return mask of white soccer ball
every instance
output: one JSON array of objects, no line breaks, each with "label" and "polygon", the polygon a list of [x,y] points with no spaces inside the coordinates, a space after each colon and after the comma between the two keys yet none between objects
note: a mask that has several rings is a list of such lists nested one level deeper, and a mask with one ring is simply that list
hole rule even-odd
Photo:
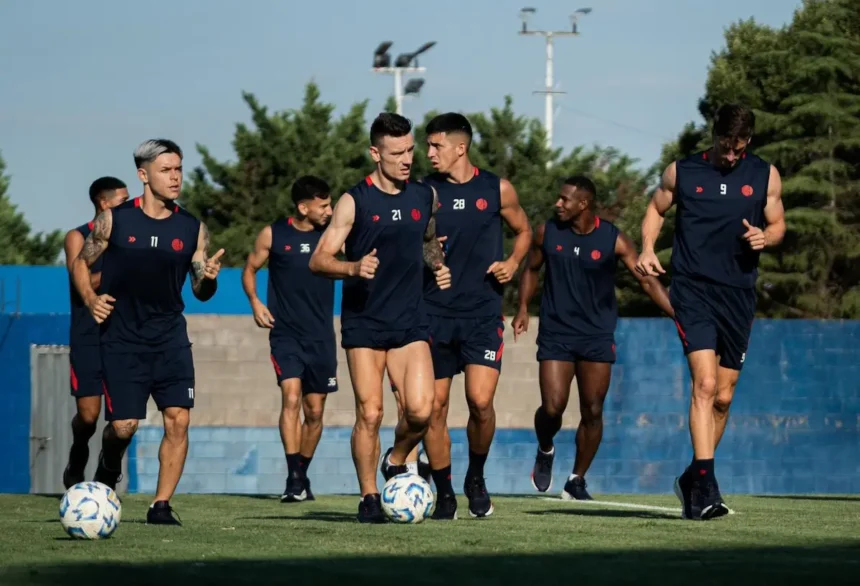
[{"label": "white soccer ball", "polygon": [[434,497],[431,486],[419,475],[407,472],[393,477],[387,481],[382,490],[381,497],[383,511],[390,520],[399,523],[420,523],[430,515],[434,502]]},{"label": "white soccer ball", "polygon": [[121,505],[116,492],[104,484],[96,482],[81,482],[69,488],[61,499],[59,510],[60,521],[67,534],[74,538],[95,540],[109,538],[117,528],[121,518]]}]

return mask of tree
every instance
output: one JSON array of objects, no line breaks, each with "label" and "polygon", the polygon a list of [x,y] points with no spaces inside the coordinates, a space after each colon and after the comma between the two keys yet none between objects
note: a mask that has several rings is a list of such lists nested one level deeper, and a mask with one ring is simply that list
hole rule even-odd
[{"label": "tree", "polygon": [[[783,178],[783,199],[786,210],[787,233],[783,245],[762,255],[758,283],[759,315],[774,317],[860,317],[860,121],[860,4],[850,0],[806,0],[789,26],[776,30],[750,20],[738,22],[726,31],[726,47],[713,56],[704,95],[698,106],[705,125],[687,125],[676,143],[665,146],[660,170],[672,160],[710,146],[710,124],[715,110],[723,103],[740,102],[754,109],[758,122],[751,149],[776,166]],[[671,217],[667,219],[659,244],[661,262],[668,262],[672,238]]]},{"label": "tree", "polygon": [[[319,89],[312,83],[307,86],[303,106],[298,110],[271,114],[250,94],[242,94],[252,113],[253,129],[237,124],[234,145],[238,160],[233,163],[222,163],[213,159],[206,148],[198,145],[204,167],[195,170],[183,196],[183,205],[206,219],[215,247],[224,247],[226,265],[242,264],[257,231],[275,218],[293,212],[289,199],[290,184],[299,174],[314,173],[329,180],[336,196],[359,180],[371,167],[367,146],[366,101],[354,104],[347,114],[337,121],[332,121],[333,106],[319,102]],[[571,174],[589,174],[599,187],[601,212],[609,219],[616,219],[625,205],[634,195],[641,194],[650,181],[648,174],[634,169],[635,161],[610,148],[578,148],[563,156],[561,149],[547,150],[543,126],[539,121],[516,115],[511,98],[506,96],[502,107],[492,108],[489,112],[468,115],[476,134],[469,154],[475,164],[510,180],[517,189],[521,203],[535,225],[550,216],[561,182]],[[413,177],[421,177],[433,171],[426,157],[425,125],[439,112],[429,111],[414,129],[416,148],[413,165]],[[516,279],[505,288],[505,311],[514,311],[517,284]],[[505,248],[510,253],[513,234],[506,233]],[[384,111],[393,111],[396,105],[389,98]]]},{"label": "tree", "polygon": [[7,193],[10,183],[9,177],[5,175],[6,165],[1,155],[0,157],[0,264],[13,265],[44,265],[56,263],[63,245],[63,233],[58,230],[47,234],[39,233],[31,236],[31,227],[24,217],[11,202]]}]

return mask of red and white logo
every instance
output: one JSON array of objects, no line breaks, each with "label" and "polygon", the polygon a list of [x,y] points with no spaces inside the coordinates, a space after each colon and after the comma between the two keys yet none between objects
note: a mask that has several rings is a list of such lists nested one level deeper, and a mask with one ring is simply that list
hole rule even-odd
[{"label": "red and white logo", "polygon": [[380,218],[380,216],[378,215],[373,215],[372,217],[372,221],[374,222],[378,222]]},{"label": "red and white logo", "polygon": [[129,236],[128,238],[128,242],[131,243],[137,242],[135,236]]},{"label": "red and white logo", "polygon": [[478,210],[482,211],[487,209],[488,205],[488,201],[482,198],[480,198],[476,200],[476,206]]},{"label": "red and white logo", "polygon": [[285,245],[284,250],[286,251],[290,251],[292,247],[290,246],[292,245]]},{"label": "red and white logo", "polygon": [[184,247],[184,243],[179,239],[174,239],[171,244],[172,247],[174,251],[178,252],[182,251]]},{"label": "red and white logo", "polygon": [[411,216],[414,221],[418,221],[422,218],[421,212],[417,209],[413,209],[411,212]]},{"label": "red and white logo", "polygon": [[753,187],[749,185],[745,185],[741,188],[741,192],[743,196],[748,197],[752,196],[754,192]]},{"label": "red and white logo", "polygon": [[556,251],[562,251],[563,249],[562,245],[558,244],[560,245],[556,245]]},{"label": "red and white logo", "polygon": [[601,254],[599,250],[593,250],[591,253],[591,258],[596,261],[597,259],[598,261],[601,257]]},{"label": "red and white logo", "polygon": [[703,187],[699,186],[697,186],[695,190],[696,193],[703,193],[704,190]]}]

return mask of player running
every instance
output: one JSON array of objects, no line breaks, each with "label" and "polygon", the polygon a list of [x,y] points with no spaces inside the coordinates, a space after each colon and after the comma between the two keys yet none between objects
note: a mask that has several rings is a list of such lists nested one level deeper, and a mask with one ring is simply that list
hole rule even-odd
[{"label": "player running", "polygon": [[[278,220],[261,230],[247,259],[242,275],[242,282],[258,326],[269,329],[271,358],[282,394],[282,407],[279,422],[280,433],[286,456],[288,473],[281,502],[297,502],[314,499],[307,472],[323,430],[323,415],[327,394],[337,390],[337,361],[335,335],[333,323],[334,301],[334,280],[311,273],[309,266],[311,255],[332,215],[330,188],[323,179],[305,175],[296,180],[292,187],[292,197],[297,216]],[[268,283],[267,304],[262,303],[256,293],[256,272],[268,261]],[[300,423],[300,411],[304,411],[304,423]]]},{"label": "player running", "polygon": [[[332,220],[319,242],[310,262],[312,272],[344,280],[341,323],[342,346],[345,350],[356,399],[356,421],[352,438],[352,450],[362,497],[358,510],[358,521],[374,523],[386,521],[377,484],[376,463],[379,459],[379,431],[383,410],[383,376],[386,366],[395,386],[403,391],[404,413],[396,426],[394,448],[387,455],[383,468],[386,478],[408,471],[404,459],[426,434],[433,403],[433,368],[428,341],[429,334],[422,306],[423,273],[425,264],[434,271],[439,288],[450,287],[450,271],[445,265],[441,248],[436,240],[435,215],[437,201],[435,191],[425,184],[409,181],[414,149],[411,123],[402,116],[383,112],[372,123],[370,154],[376,165],[376,170],[340,197],[335,207]],[[335,259],[345,243],[347,261]]]},{"label": "player running", "polygon": [[[135,149],[134,158],[144,189],[143,195],[98,215],[73,268],[75,286],[95,320],[101,324],[101,348],[105,383],[106,427],[95,480],[114,488],[120,476],[123,455],[146,412],[147,401],[151,395],[163,417],[164,433],[159,452],[160,467],[155,498],[147,513],[147,524],[180,525],[169,503],[181,476],[187,454],[190,411],[194,404],[195,376],[192,352],[183,311],[182,289],[188,273],[192,273],[192,290],[198,299],[205,302],[215,294],[223,249],[210,257],[208,231],[205,224],[177,205],[182,183],[182,151],[174,142],[163,139],[147,140]],[[100,295],[95,292],[91,283],[91,267],[103,255]]]},{"label": "player running", "polygon": [[[426,127],[428,156],[436,172],[424,179],[438,193],[437,232],[444,241],[446,263],[451,269],[452,287],[441,291],[432,280],[425,280],[424,298],[432,337],[432,355],[436,381],[433,415],[424,443],[437,491],[434,519],[456,519],[457,502],[451,480],[451,447],[447,421],[449,398],[453,377],[462,372],[465,376],[465,391],[469,412],[467,428],[469,461],[463,487],[471,517],[485,517],[493,514],[494,508],[485,484],[484,467],[495,431],[494,398],[501,368],[505,324],[502,315],[502,286],[511,280],[528,252],[532,235],[528,219],[519,202],[516,190],[508,180],[473,165],[468,153],[472,140],[472,126],[462,114],[446,113],[433,118]],[[505,259],[503,245],[503,223],[515,234],[512,254]]]},{"label": "player running", "polygon": [[675,482],[675,491],[683,506],[682,518],[706,520],[726,515],[729,511],[720,493],[714,470],[714,454],[724,432],[733,395],[745,358],[755,313],[757,269],[761,250],[778,245],[782,240],[786,229],[781,194],[781,178],[775,166],[746,151],[754,131],[755,116],[748,107],[724,104],[716,113],[713,125],[713,147],[672,163],[664,171],[660,185],[648,206],[642,225],[643,250],[637,268],[643,275],[665,274],[654,250],[666,213],[674,203],[677,207],[671,262],[671,302],[676,312],[675,321],[692,378],[690,429],[693,451],[693,462]]},{"label": "player running", "polygon": [[585,476],[599,448],[603,431],[603,404],[610,385],[612,364],[616,361],[615,329],[617,320],[616,269],[619,259],[637,279],[648,296],[669,316],[674,316],[667,292],[655,277],[644,277],[635,270],[638,257],[632,240],[609,221],[601,220],[594,212],[596,189],[591,180],[583,176],[572,176],[564,182],[555,206],[556,216],[537,229],[526,266],[519,284],[519,310],[513,322],[515,339],[529,328],[528,304],[537,290],[539,269],[546,264],[537,337],[541,402],[534,419],[538,447],[531,481],[538,491],[545,492],[551,487],[554,456],[553,439],[561,427],[573,380],[577,379],[581,417],[576,436],[576,454],[573,469],[563,488],[562,497],[569,500],[593,500],[586,489]]},{"label": "player running", "polygon": [[[100,413],[103,392],[101,355],[99,349],[99,328],[74,286],[72,275],[74,262],[82,250],[85,240],[93,228],[95,219],[101,212],[124,203],[129,197],[126,183],[114,177],[101,177],[93,182],[89,189],[89,197],[95,209],[95,215],[93,220],[66,233],[64,244],[66,263],[69,273],[69,287],[71,307],[71,321],[69,334],[70,356],[70,378],[71,394],[75,398],[77,411],[71,422],[73,440],[67,464],[63,473],[63,482],[66,489],[85,480],[85,470],[89,457],[89,440],[95,432]],[[92,267],[92,287],[97,290],[100,282],[101,258]]]}]

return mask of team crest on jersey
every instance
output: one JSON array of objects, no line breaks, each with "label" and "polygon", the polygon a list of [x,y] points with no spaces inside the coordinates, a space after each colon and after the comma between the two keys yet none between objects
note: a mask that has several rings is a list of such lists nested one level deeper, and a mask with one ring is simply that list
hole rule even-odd
[{"label": "team crest on jersey", "polygon": [[184,243],[179,239],[174,239],[171,244],[172,247],[174,251],[178,252],[182,251],[184,247]]},{"label": "team crest on jersey", "polygon": [[752,186],[750,185],[745,185],[741,188],[741,192],[745,197],[749,197],[753,195],[754,191]]},{"label": "team crest on jersey", "polygon": [[591,253],[591,258],[596,261],[597,259],[598,261],[601,257],[601,254],[599,250],[593,250]]},{"label": "team crest on jersey", "polygon": [[414,221],[418,221],[420,220],[422,216],[421,212],[417,209],[413,209],[411,212],[411,216]]},{"label": "team crest on jersey", "polygon": [[488,204],[487,200],[483,198],[479,198],[476,202],[476,206],[478,210],[483,211],[487,209],[488,205]]}]

